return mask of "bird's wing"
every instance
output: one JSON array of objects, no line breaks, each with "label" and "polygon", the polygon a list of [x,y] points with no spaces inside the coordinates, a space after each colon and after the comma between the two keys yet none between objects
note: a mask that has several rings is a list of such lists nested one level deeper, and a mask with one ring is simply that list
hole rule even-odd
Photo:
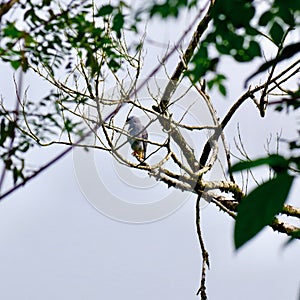
[{"label": "bird's wing", "polygon": [[127,140],[130,144],[131,145],[136,142],[136,137],[137,131],[134,125],[131,124],[129,127],[128,134],[129,132],[129,137],[128,135]]},{"label": "bird's wing", "polygon": [[[142,133],[142,138],[145,140],[149,139],[148,138],[148,133],[146,129],[144,129]],[[144,159],[146,156],[147,142],[145,141],[143,141]]]}]

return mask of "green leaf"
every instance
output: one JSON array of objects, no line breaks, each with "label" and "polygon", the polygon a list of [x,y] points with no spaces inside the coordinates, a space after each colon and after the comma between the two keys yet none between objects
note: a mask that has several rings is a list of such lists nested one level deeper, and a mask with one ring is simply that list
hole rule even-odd
[{"label": "green leaf", "polygon": [[8,136],[8,132],[7,134],[5,120],[4,118],[1,119],[0,132],[0,146],[4,146],[3,145],[5,141]]},{"label": "green leaf", "polygon": [[10,63],[14,70],[17,70],[21,65],[21,61],[19,60],[11,60]]},{"label": "green leaf", "polygon": [[4,31],[4,36],[14,38],[18,38],[22,36],[23,34],[23,32],[18,30],[15,26],[15,24],[13,23],[8,23],[8,24],[6,28],[4,28],[3,33]]},{"label": "green leaf", "polygon": [[115,59],[111,59],[108,63],[109,68],[115,72],[119,70],[121,66]]},{"label": "green leaf", "polygon": [[[178,16],[180,11],[180,7],[185,7],[189,6],[189,4],[187,0],[167,0],[163,3],[154,3],[149,9],[150,17],[152,17],[155,15],[159,15],[163,18],[173,17],[177,17]],[[191,7],[194,6],[196,1],[193,1],[190,3]]]},{"label": "green leaf", "polygon": [[[228,15],[230,18],[230,20],[235,27],[236,28],[246,27],[250,25],[249,24],[255,13],[255,9],[253,6],[249,5],[249,1],[237,1],[233,4],[235,4],[235,8],[237,13],[235,13],[231,11]],[[241,5],[240,7],[236,7],[236,6],[239,2]]]},{"label": "green leaf", "polygon": [[[296,14],[295,13],[295,17],[292,13],[290,8],[291,7],[286,4],[285,3],[282,7],[281,5],[279,12],[277,14],[285,23],[292,27],[296,26],[295,25],[295,18]],[[300,7],[298,3],[298,8]]]},{"label": "green leaf", "polygon": [[16,122],[14,121],[9,121],[7,129],[7,133],[10,138],[14,138],[15,132]]},{"label": "green leaf", "polygon": [[28,151],[30,147],[30,144],[28,142],[24,142],[23,145],[19,148],[19,152],[20,151],[24,153]]},{"label": "green leaf", "polygon": [[266,12],[262,14],[259,20],[258,24],[261,26],[265,26],[273,19],[273,15],[270,11],[266,11]]},{"label": "green leaf", "polygon": [[15,185],[17,181],[19,176],[19,173],[16,167],[14,167],[13,170],[13,179]]},{"label": "green leaf", "polygon": [[161,16],[162,18],[166,18],[170,15],[173,15],[174,13],[167,4],[163,4],[159,5],[158,4],[155,4],[151,7],[150,12],[150,17],[152,17],[156,14],[162,15]]},{"label": "green leaf", "polygon": [[299,1],[291,0],[276,0],[276,4],[280,7],[280,9],[284,8],[288,8],[293,11],[300,11],[300,5]]},{"label": "green leaf", "polygon": [[120,38],[121,36],[121,29],[123,28],[124,22],[124,17],[122,13],[118,13],[114,16],[112,28],[117,34],[117,37]]},{"label": "green leaf", "polygon": [[5,168],[8,170],[10,170],[13,164],[12,160],[9,158],[10,159],[6,159],[4,160]]},{"label": "green leaf", "polygon": [[216,74],[215,77],[208,81],[207,80],[207,85],[210,90],[214,87],[217,87],[220,93],[224,96],[226,96],[227,92],[225,85],[222,83],[226,78],[226,76],[222,74]]},{"label": "green leaf", "polygon": [[86,66],[91,68],[92,74],[95,74],[99,68],[99,66],[96,58],[90,51],[89,53],[88,51],[86,60],[85,64]]},{"label": "green leaf", "polygon": [[108,4],[109,5],[105,5],[101,7],[98,11],[97,16],[103,16],[108,15],[112,13],[114,9],[114,7]]},{"label": "green leaf", "polygon": [[224,96],[228,95],[227,94],[227,91],[225,86],[223,84],[219,84],[218,87],[220,93]]},{"label": "green leaf", "polygon": [[255,160],[243,161],[239,162],[231,167],[231,171],[234,172],[252,168],[263,165],[268,165],[273,168],[276,169],[286,170],[289,164],[289,160],[285,159],[282,155],[273,154],[267,157],[261,158]]},{"label": "green leaf", "polygon": [[280,173],[274,178],[262,184],[255,189],[244,198],[241,201],[238,208],[234,232],[234,236],[235,248],[238,249],[251,239],[267,225],[271,224],[276,214],[280,212],[288,196],[294,177],[289,175],[288,173]]},{"label": "green leaf", "polygon": [[72,122],[69,118],[66,118],[66,119],[64,123],[64,130],[65,130],[69,133],[71,133],[74,127],[73,123]]},{"label": "green leaf", "polygon": [[261,49],[259,43],[258,43],[255,41],[250,41],[249,46],[247,50],[248,53],[252,58],[261,56]]},{"label": "green leaf", "polygon": [[279,46],[281,42],[284,35],[284,31],[280,25],[276,22],[274,22],[270,30],[270,35],[272,39],[277,46]]}]

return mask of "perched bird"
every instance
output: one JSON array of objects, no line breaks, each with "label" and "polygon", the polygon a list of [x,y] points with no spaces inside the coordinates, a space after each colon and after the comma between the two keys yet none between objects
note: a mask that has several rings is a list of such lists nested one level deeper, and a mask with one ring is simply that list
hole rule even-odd
[{"label": "perched bird", "polygon": [[132,116],[127,118],[126,122],[129,126],[128,133],[129,131],[130,136],[128,137],[128,141],[130,144],[133,151],[132,154],[134,156],[140,161],[144,160],[146,156],[147,142],[145,141],[139,140],[137,139],[142,139],[147,140],[148,138],[148,134],[146,129],[145,128],[141,123],[141,122],[139,118],[135,116]]}]

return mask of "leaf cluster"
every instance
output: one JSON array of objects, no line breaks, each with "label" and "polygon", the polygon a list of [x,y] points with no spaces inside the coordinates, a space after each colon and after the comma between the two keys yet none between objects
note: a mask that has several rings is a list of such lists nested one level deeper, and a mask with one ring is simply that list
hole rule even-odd
[{"label": "leaf cluster", "polygon": [[[53,76],[55,71],[63,66],[67,69],[72,69],[73,63],[74,49],[78,52],[85,61],[85,65],[91,69],[92,74],[96,74],[102,66],[99,62],[98,55],[106,58],[109,66],[116,71],[121,67],[121,56],[117,49],[118,40],[125,25],[125,16],[122,11],[126,5],[121,1],[118,6],[104,5],[96,13],[92,14],[92,6],[89,0],[83,1],[72,1],[66,6],[61,5],[55,1],[47,1],[41,5],[35,1],[27,1],[26,5],[19,5],[17,14],[22,15],[22,23],[19,18],[14,20],[9,19],[2,21],[0,36],[1,40],[0,45],[0,57],[2,61],[9,62],[14,69],[22,68],[23,71],[27,71],[29,66],[46,66]],[[112,33],[116,34],[115,39]]]},{"label": "leaf cluster", "polygon": [[164,19],[169,17],[173,17],[177,18],[179,15],[180,11],[184,8],[189,8],[189,9],[193,7],[197,4],[197,1],[193,0],[165,0],[164,2],[158,1],[154,1],[151,5],[149,9],[150,18],[157,15]]},{"label": "leaf cluster", "polygon": [[16,121],[12,120],[8,120],[3,117],[3,112],[0,113],[2,117],[0,127],[0,154],[1,160],[4,165],[5,170],[11,172],[14,184],[16,184],[18,180],[25,180],[27,174],[27,170],[25,170],[25,160],[24,155],[32,146],[32,141],[27,137],[18,133]]},{"label": "leaf cluster", "polygon": [[[242,200],[238,207],[234,235],[235,247],[238,249],[255,236],[265,227],[271,224],[274,220],[275,216],[281,212],[284,204],[287,200],[294,178],[300,169],[300,157],[294,157],[286,158],[280,155],[274,154],[251,161],[241,161],[234,165],[230,170],[234,172],[252,169],[259,166],[268,165],[275,173],[274,177],[266,181],[255,188],[247,195]],[[290,174],[291,170],[294,174]]]}]

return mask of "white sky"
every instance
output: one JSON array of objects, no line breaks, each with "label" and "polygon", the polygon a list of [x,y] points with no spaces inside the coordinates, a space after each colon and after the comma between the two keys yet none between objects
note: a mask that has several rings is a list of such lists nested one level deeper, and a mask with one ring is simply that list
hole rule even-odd
[{"label": "white sky", "polygon": [[[196,235],[194,216],[195,196],[190,197],[188,201],[174,213],[160,221],[144,224],[129,224],[108,218],[92,207],[81,192],[74,171],[73,157],[70,155],[0,203],[0,299],[14,300],[21,299],[34,299],[53,300],[69,299],[78,300],[85,299],[166,300],[198,299],[195,295],[198,288],[201,264],[201,256]],[[211,268],[207,274],[207,292],[210,300],[229,299],[235,300],[266,299],[298,299],[299,291],[299,242],[295,242],[283,250],[282,245],[287,240],[284,236],[266,229],[237,253],[233,250],[233,221],[213,205],[209,205],[202,210],[202,223],[205,242],[210,255]],[[271,131],[273,135],[281,128],[288,133],[295,125],[295,118],[288,119],[284,116],[270,111],[265,119],[260,118],[256,109],[250,103],[243,108],[227,131],[231,138],[236,134],[236,123],[239,122],[246,146],[252,155],[260,156],[264,153],[263,144]],[[214,98],[219,97],[217,108],[222,115],[241,92],[243,82],[239,75],[249,70],[249,65],[237,68],[227,59],[223,69],[233,72],[227,85],[230,91],[228,98],[224,99],[217,94],[213,94]],[[5,79],[0,91],[2,95],[12,95],[11,76],[5,68],[0,68],[0,77]],[[34,158],[36,162],[46,161],[61,150],[57,146],[48,150],[36,151]],[[37,97],[44,94],[43,84],[35,84],[30,79],[30,92]],[[152,37],[170,38],[172,31],[170,26],[159,36],[157,27],[154,27]],[[134,197],[134,189],[121,188],[128,197]],[[300,197],[295,185],[291,198],[296,199]],[[144,67],[149,70],[157,56],[153,55],[148,65]],[[105,177],[109,172],[99,167],[98,172]],[[97,162],[108,158],[100,153]],[[178,29],[184,26],[176,23]],[[257,66],[251,65],[254,71]],[[183,18],[182,25],[187,21]],[[176,54],[173,63],[177,61]]]}]

